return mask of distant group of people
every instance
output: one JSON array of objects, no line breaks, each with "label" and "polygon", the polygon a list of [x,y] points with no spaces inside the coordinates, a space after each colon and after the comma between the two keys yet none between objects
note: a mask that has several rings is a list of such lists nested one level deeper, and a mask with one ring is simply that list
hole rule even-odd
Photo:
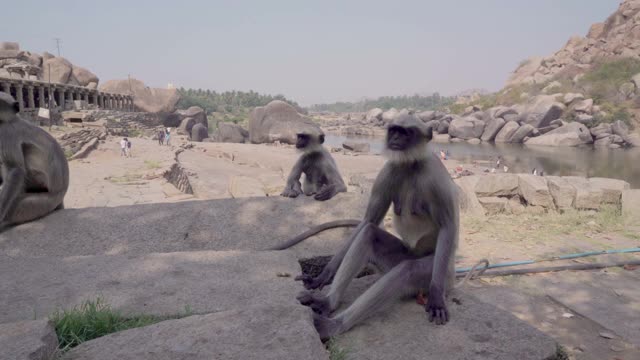
[{"label": "distant group of people", "polygon": [[167,127],[165,130],[164,128],[158,131],[158,139],[159,145],[170,145],[171,133],[171,128]]},{"label": "distant group of people", "polygon": [[443,160],[447,160],[449,157],[449,152],[448,150],[440,149],[439,154],[440,159]]},{"label": "distant group of people", "polygon": [[[492,173],[496,173],[500,168],[502,164],[502,169],[504,173],[507,173],[509,171],[509,167],[503,161],[502,157],[498,155],[495,166],[489,171]],[[486,169],[485,172],[487,171]]]},{"label": "distant group of people", "polygon": [[131,157],[131,149],[132,145],[130,140],[129,139],[125,137],[120,141],[121,151],[121,156],[127,157]]},{"label": "distant group of people", "polygon": [[544,171],[542,170],[538,171],[537,168],[533,168],[532,173],[535,176],[544,176]]}]

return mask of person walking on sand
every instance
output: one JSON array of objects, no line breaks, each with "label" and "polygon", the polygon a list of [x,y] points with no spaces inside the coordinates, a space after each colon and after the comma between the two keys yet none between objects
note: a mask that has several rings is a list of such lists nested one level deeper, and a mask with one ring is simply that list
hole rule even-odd
[{"label": "person walking on sand", "polygon": [[132,144],[130,140],[128,138],[127,140],[127,156],[130,157],[131,157],[131,150]]},{"label": "person walking on sand", "polygon": [[123,138],[120,142],[121,152],[121,157],[124,156],[126,157],[127,142],[127,138]]},{"label": "person walking on sand", "polygon": [[166,129],[165,142],[168,147],[170,145],[171,129],[169,127]]},{"label": "person walking on sand", "polygon": [[164,127],[162,130],[158,131],[158,139],[159,145],[164,145],[165,134]]}]

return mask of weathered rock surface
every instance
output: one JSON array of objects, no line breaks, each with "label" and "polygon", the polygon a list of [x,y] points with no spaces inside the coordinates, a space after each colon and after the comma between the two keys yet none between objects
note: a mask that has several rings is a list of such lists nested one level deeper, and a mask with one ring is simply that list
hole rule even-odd
[{"label": "weathered rock surface", "polygon": [[[40,220],[15,227],[0,234],[0,253],[12,256],[72,256],[77,255],[118,254],[137,255],[155,252],[166,252],[212,250],[262,250],[276,245],[296,234],[302,233],[314,225],[333,220],[360,218],[365,211],[356,194],[340,194],[331,202],[319,202],[307,197],[292,198],[272,197],[210,200],[160,204],[148,204],[132,206],[86,208],[57,211]],[[306,243],[298,245],[311,253]],[[176,222],[176,218],[188,220]]]},{"label": "weathered rock surface", "polygon": [[514,133],[518,130],[520,126],[517,122],[514,121],[510,121],[505,124],[495,137],[495,139],[494,139],[496,143],[505,143],[509,142]]},{"label": "weathered rock surface", "polygon": [[611,132],[616,135],[623,137],[627,136],[629,133],[629,126],[620,120],[617,120],[611,124]]},{"label": "weathered rock surface", "polygon": [[181,121],[179,126],[176,130],[178,134],[183,135],[190,135],[192,129],[195,124],[196,123],[194,118],[188,117],[186,118],[185,118]]},{"label": "weathered rock surface", "polygon": [[[0,290],[3,296],[0,300],[0,323],[45,318],[58,309],[68,309],[89,299],[100,297],[113,308],[125,314],[145,314],[162,315],[183,313],[186,305],[195,313],[205,313],[244,308],[261,304],[297,306],[295,295],[300,289],[300,285],[292,279],[300,270],[296,254],[291,251],[266,252],[218,251],[192,251],[135,256],[123,255],[104,255],[73,257],[50,257],[6,259],[0,263]],[[278,273],[290,274],[290,277],[279,277]]]},{"label": "weathered rock surface", "polygon": [[200,123],[196,123],[192,128],[190,137],[191,141],[200,142],[209,137],[208,134],[208,130],[206,126]]},{"label": "weathered rock surface", "polygon": [[318,135],[323,133],[318,125],[309,118],[298,113],[295,108],[283,101],[276,100],[271,102],[266,107],[257,107],[252,111],[249,122],[249,127],[250,139],[252,143],[269,143],[277,141],[289,144],[295,144],[298,133],[305,132]]},{"label": "weathered rock surface", "polygon": [[369,143],[363,142],[358,142],[350,140],[345,140],[342,145],[345,149],[356,152],[368,152],[370,151],[370,147]]},{"label": "weathered rock surface", "polygon": [[375,108],[368,111],[365,118],[367,121],[382,120],[382,118],[383,110],[382,110],[378,108]]},{"label": "weathered rock surface", "polygon": [[630,189],[630,184],[625,181],[621,180],[605,178],[589,178],[589,184],[593,187],[602,190],[603,194],[603,202],[608,204],[612,204],[619,205],[621,202],[622,191]]},{"label": "weathered rock surface", "polygon": [[545,134],[528,140],[525,144],[530,145],[552,146],[556,146],[560,147],[565,146],[571,147],[580,145],[589,144],[593,142],[589,129],[584,125],[577,122],[573,122],[561,127],[560,127]]},{"label": "weathered rock surface", "polygon": [[218,122],[216,132],[212,135],[213,140],[218,142],[237,143],[244,143],[248,141],[249,137],[249,133],[247,130],[236,124],[225,122]]},{"label": "weathered rock surface", "polygon": [[501,130],[505,123],[505,119],[501,118],[493,118],[487,123],[481,138],[482,141],[485,142],[493,141],[500,130]]},{"label": "weathered rock surface", "polygon": [[549,189],[545,177],[537,176],[530,174],[519,174],[519,184],[520,194],[529,205],[553,209],[555,208],[553,199]]},{"label": "weathered rock surface", "polygon": [[139,110],[152,113],[169,112],[175,111],[176,105],[180,98],[180,96],[176,89],[170,89],[150,88],[145,85],[141,80],[133,79],[115,80],[110,80],[100,85],[99,89],[106,92],[124,94],[132,94],[134,97],[134,104]]},{"label": "weathered rock surface", "polygon": [[[449,302],[450,322],[443,326],[437,326],[427,320],[423,307],[412,301],[406,301],[398,304],[338,337],[335,345],[348,351],[348,358],[353,360],[400,359],[414,360],[423,359],[453,360],[468,359],[488,359],[503,360],[522,359],[541,360],[551,358],[556,352],[557,344],[553,339],[518,319],[514,316],[487,303],[482,302],[468,292],[456,291],[451,297],[458,299],[460,304]],[[376,276],[371,276],[356,280],[344,303],[350,303],[372,280]]]},{"label": "weathered rock surface", "polygon": [[546,178],[548,186],[550,193],[553,197],[554,203],[558,209],[563,210],[571,209],[573,207],[577,192],[574,186],[573,186],[565,179],[561,177],[557,176],[547,176]]},{"label": "weathered rock surface", "polygon": [[303,359],[328,359],[328,353],[320,341],[315,331],[309,310],[300,306],[268,305],[241,307],[233,310],[204,315],[196,315],[181,319],[164,321],[150,326],[125,331],[113,334],[82,344],[65,355],[64,359],[69,360],[91,359],[98,360],[124,360],[187,359],[198,360],[223,359],[254,360],[271,359],[275,360],[286,359],[296,360]]},{"label": "weathered rock surface", "polygon": [[562,115],[565,108],[564,104],[561,103],[556,100],[555,96],[551,95],[540,95],[533,98],[527,103],[524,106],[521,118],[523,123],[525,123],[537,128],[548,126],[553,120],[559,119]]},{"label": "weathered rock surface", "polygon": [[445,121],[441,121],[438,126],[436,130],[439,134],[448,134],[450,123]]},{"label": "weathered rock surface", "polygon": [[459,198],[461,211],[465,214],[480,217],[484,217],[486,211],[480,203],[476,194],[475,189],[480,178],[479,176],[466,176],[453,180],[459,186]]},{"label": "weathered rock surface", "polygon": [[175,111],[174,114],[176,117],[181,119],[190,118],[194,119],[194,124],[197,123],[203,124],[204,126],[208,128],[207,114],[205,110],[198,106],[192,106],[185,110],[180,109]]},{"label": "weathered rock surface", "polygon": [[506,211],[508,204],[508,199],[504,197],[497,197],[491,196],[493,197],[478,197],[479,202],[483,207],[488,215],[494,215],[502,213]]},{"label": "weathered rock surface", "polygon": [[47,80],[47,82],[50,78],[52,83],[58,83],[67,84],[72,72],[73,66],[67,59],[60,57],[56,57],[51,59],[45,60],[43,64],[43,78]]},{"label": "weathered rock surface", "polygon": [[92,83],[99,84],[99,78],[94,74],[88,70],[84,68],[74,65],[72,68],[71,77],[77,85],[85,87]]},{"label": "weathered rock surface", "polygon": [[622,193],[622,213],[624,218],[625,224],[635,227],[640,230],[640,189],[634,189],[632,190],[624,190]]},{"label": "weathered rock surface", "polygon": [[57,351],[58,345],[58,339],[53,325],[47,320],[27,320],[13,323],[0,324],[0,358],[10,360],[48,360],[53,359]]},{"label": "weathered rock surface", "polygon": [[397,109],[393,108],[391,108],[383,113],[382,115],[382,119],[385,124],[388,124],[395,119],[395,117],[399,115],[399,111]]},{"label": "weathered rock surface", "polygon": [[485,125],[484,121],[477,119],[473,117],[467,117],[463,118],[457,118],[451,121],[448,130],[449,135],[452,137],[468,140],[474,138],[480,138],[484,131]]},{"label": "weathered rock surface", "polygon": [[417,113],[418,118],[424,122],[427,122],[435,119],[436,115],[436,112],[434,111],[422,111],[424,112]]},{"label": "weathered rock surface", "polygon": [[492,175],[481,176],[475,188],[476,194],[480,197],[511,196],[518,195],[519,179],[518,175],[514,174],[490,174]]},{"label": "weathered rock surface", "polygon": [[522,143],[524,139],[525,138],[531,135],[535,128],[531,125],[527,124],[524,124],[518,128],[514,133],[509,140],[510,143]]},{"label": "weathered rock surface", "polygon": [[591,185],[588,179],[580,177],[564,177],[576,190],[576,197],[574,203],[574,208],[584,210],[593,209],[600,209],[604,196],[603,190]]}]

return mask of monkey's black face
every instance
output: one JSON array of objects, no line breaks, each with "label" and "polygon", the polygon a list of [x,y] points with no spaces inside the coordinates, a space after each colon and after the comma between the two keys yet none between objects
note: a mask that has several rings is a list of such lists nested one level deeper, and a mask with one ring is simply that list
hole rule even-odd
[{"label": "monkey's black face", "polygon": [[392,126],[388,129],[387,140],[387,146],[390,150],[401,151],[406,150],[419,143],[420,137],[417,129],[413,128],[406,128],[399,126]]},{"label": "monkey's black face", "polygon": [[308,146],[311,139],[310,135],[306,134],[298,134],[297,137],[296,148],[299,149],[303,149]]}]

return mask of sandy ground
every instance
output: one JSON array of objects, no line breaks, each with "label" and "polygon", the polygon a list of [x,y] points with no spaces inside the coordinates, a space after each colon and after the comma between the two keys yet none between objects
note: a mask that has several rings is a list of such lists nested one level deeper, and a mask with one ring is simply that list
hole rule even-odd
[{"label": "sandy ground", "polygon": [[[199,143],[177,155],[181,164],[188,172],[194,189],[194,196],[183,194],[158,174],[160,169],[174,162],[181,139],[174,139],[174,146],[159,146],[155,141],[135,138],[133,142],[133,157],[121,158],[117,139],[110,137],[86,159],[70,162],[71,184],[65,203],[68,208],[76,208],[172,202],[188,199],[209,199],[250,196],[277,196],[281,191],[289,171],[298,156],[293,148],[263,145]],[[486,301],[491,301],[556,338],[575,359],[625,359],[640,358],[640,302],[640,270],[615,268],[606,270],[481,279],[470,283]],[[493,263],[540,258],[567,253],[636,247],[640,246],[640,235],[609,214],[572,213],[565,215],[505,215],[479,219],[463,216],[457,266],[469,266],[484,257]],[[336,153],[334,157],[347,183],[352,176],[361,175],[372,179],[385,161],[381,156],[363,155],[356,156]],[[625,258],[640,258],[637,254],[584,258],[564,263],[584,263]],[[447,168],[452,169],[461,164],[446,160]],[[483,169],[464,165],[477,174]],[[603,335],[614,334],[613,340]],[[350,186],[350,192],[358,189]]]}]

